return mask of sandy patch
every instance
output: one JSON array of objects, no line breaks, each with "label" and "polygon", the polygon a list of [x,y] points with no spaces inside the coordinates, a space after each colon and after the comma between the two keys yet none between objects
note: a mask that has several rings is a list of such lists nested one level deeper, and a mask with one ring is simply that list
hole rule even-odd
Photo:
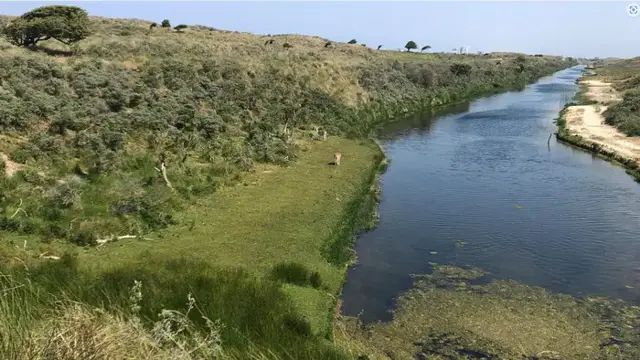
[{"label": "sandy patch", "polygon": [[[614,151],[622,156],[637,162],[640,158],[640,137],[629,137],[619,131],[614,127],[606,124],[603,114],[607,107],[601,104],[592,105],[572,106],[568,108],[565,116],[567,130],[572,134],[580,135],[584,139],[598,144],[608,150]],[[599,80],[588,80],[583,82],[589,87],[586,96],[591,99],[607,103],[613,101],[618,101],[620,98],[618,94],[611,86],[611,84],[603,82]]]},{"label": "sandy patch", "polygon": [[2,153],[0,153],[0,160],[4,161],[5,167],[4,171],[7,177],[10,177],[20,170],[25,166],[23,165],[15,162],[9,159],[9,158],[6,154]]},{"label": "sandy patch", "polygon": [[589,86],[586,95],[589,99],[595,100],[601,103],[607,103],[620,100],[618,93],[612,88],[610,83],[607,83],[600,80],[587,80],[580,82]]}]

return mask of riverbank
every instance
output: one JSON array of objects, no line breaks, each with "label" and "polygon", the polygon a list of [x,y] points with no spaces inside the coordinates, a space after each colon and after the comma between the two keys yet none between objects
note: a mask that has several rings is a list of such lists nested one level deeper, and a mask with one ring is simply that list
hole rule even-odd
[{"label": "riverbank", "polygon": [[[385,155],[368,138],[376,127],[399,116],[523,84],[575,63],[558,57],[516,54],[460,55],[375,51],[371,48],[300,35],[262,36],[194,26],[177,31],[155,27],[148,21],[92,18],[94,33],[71,49],[49,40],[38,44],[42,51],[30,51],[1,42],[0,68],[10,95],[2,98],[0,154],[6,159],[0,199],[3,271],[13,280],[5,289],[34,287],[16,298],[28,305],[24,313],[0,306],[5,318],[20,321],[28,335],[50,323],[46,312],[58,313],[60,300],[70,299],[90,309],[104,309],[125,319],[140,319],[144,332],[164,324],[166,310],[193,311],[188,318],[196,333],[216,332],[227,353],[284,358],[344,358],[339,350],[325,340],[331,337],[331,319],[347,266],[354,260],[353,241],[356,231],[372,227],[379,193],[376,186]],[[341,166],[330,165],[336,152],[343,154]],[[211,330],[206,319],[222,324]],[[13,329],[11,320],[0,325]]]},{"label": "riverbank", "polygon": [[581,80],[580,85],[579,98],[582,105],[570,105],[561,111],[558,121],[558,131],[556,135],[558,140],[589,151],[609,160],[623,165],[628,173],[633,176],[636,180],[640,181],[640,173],[637,169],[640,156],[640,137],[627,136],[615,127],[605,123],[605,118],[604,114],[609,106],[620,101],[620,97],[611,84],[600,80]]}]

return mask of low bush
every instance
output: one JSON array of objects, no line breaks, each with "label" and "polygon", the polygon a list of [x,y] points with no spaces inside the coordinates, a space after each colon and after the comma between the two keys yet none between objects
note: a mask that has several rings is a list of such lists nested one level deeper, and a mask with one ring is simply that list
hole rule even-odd
[{"label": "low bush", "polygon": [[319,272],[312,272],[305,266],[299,263],[293,262],[283,263],[274,266],[271,273],[274,280],[301,286],[311,286],[317,289],[322,284]]}]

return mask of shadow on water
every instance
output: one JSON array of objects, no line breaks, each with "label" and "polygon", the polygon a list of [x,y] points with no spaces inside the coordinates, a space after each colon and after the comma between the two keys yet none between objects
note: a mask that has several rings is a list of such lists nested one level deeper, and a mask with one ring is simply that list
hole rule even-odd
[{"label": "shadow on water", "polygon": [[407,131],[425,132],[429,132],[435,120],[444,116],[464,113],[468,111],[470,103],[468,102],[463,102],[451,106],[445,107],[430,111],[412,115],[391,123],[382,128],[378,134],[378,138],[386,141],[390,141],[405,136]]},{"label": "shadow on water", "polygon": [[524,283],[574,295],[604,295],[640,303],[640,243],[636,240],[640,229],[640,187],[622,169],[588,154],[549,140],[549,135],[556,130],[553,121],[564,104],[570,101],[577,90],[576,80],[581,74],[580,69],[572,68],[543,79],[520,92],[503,93],[429,114],[422,114],[390,124],[379,136],[392,163],[383,177],[379,224],[374,230],[359,236],[356,246],[358,261],[349,271],[343,293],[343,314],[353,316],[360,314],[363,321],[389,320],[396,296],[412,287],[411,274],[425,274],[431,271],[431,263],[482,268],[498,279],[513,279]]}]

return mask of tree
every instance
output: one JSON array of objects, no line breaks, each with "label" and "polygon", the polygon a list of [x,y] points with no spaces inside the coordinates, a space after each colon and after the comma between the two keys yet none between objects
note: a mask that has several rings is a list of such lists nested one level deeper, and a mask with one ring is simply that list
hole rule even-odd
[{"label": "tree", "polygon": [[70,45],[84,39],[90,35],[90,26],[87,12],[85,10],[75,6],[45,6],[34,9],[13,20],[6,26],[2,29],[2,33],[10,43],[19,46],[31,47],[36,45],[40,41],[54,39],[67,45]]},{"label": "tree", "polygon": [[412,49],[416,49],[418,48],[417,44],[413,41],[409,41],[405,46],[405,47],[409,53]]},{"label": "tree", "polygon": [[381,49],[383,45],[378,45],[377,50],[380,50]]},{"label": "tree", "polygon": [[157,27],[158,24],[154,22],[154,23],[151,24],[149,28],[149,29],[153,29],[153,28]]},{"label": "tree", "polygon": [[357,43],[356,39],[353,39],[349,41],[348,44],[356,44]]},{"label": "tree", "polygon": [[170,21],[168,19],[164,19],[161,24],[162,27],[165,28],[170,28],[171,26]]},{"label": "tree", "polygon": [[425,52],[423,51],[427,50],[431,49],[431,46],[429,45],[425,45],[427,46],[424,46],[421,48],[421,52]]},{"label": "tree", "polygon": [[180,31],[187,28],[188,26],[184,24],[181,24],[179,25],[175,27],[174,26],[174,30]]}]

